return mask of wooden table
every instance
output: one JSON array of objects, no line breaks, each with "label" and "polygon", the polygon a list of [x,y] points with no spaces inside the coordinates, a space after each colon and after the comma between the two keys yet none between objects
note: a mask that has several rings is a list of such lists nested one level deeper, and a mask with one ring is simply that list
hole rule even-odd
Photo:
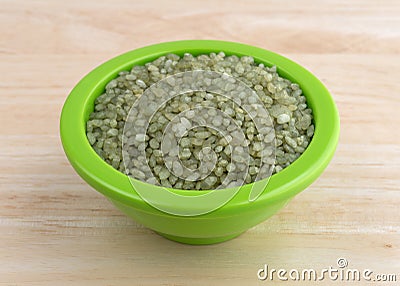
[{"label": "wooden table", "polygon": [[[0,16],[0,241],[0,285],[268,285],[272,281],[258,281],[257,270],[265,264],[273,268],[295,269],[337,267],[336,262],[339,257],[346,258],[352,268],[373,270],[375,275],[397,273],[397,284],[400,280],[400,220],[399,216],[400,160],[400,1],[245,1],[236,4],[231,1],[100,1],[1,1]],[[335,157],[322,176],[278,214],[234,240],[222,244],[198,247],[179,244],[167,240],[124,216],[103,197],[81,180],[66,160],[59,139],[59,116],[63,103],[72,87],[88,72],[102,62],[123,52],[153,43],[180,39],[220,39],[245,42],[278,52],[300,63],[320,78],[332,93],[341,114],[341,138]],[[342,284],[326,279],[319,284]],[[279,284],[293,286],[292,282],[274,281]]]}]

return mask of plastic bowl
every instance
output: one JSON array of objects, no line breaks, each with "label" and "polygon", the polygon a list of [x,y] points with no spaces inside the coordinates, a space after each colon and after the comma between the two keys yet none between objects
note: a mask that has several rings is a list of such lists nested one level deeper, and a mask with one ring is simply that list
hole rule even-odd
[{"label": "plastic bowl", "polygon": [[[61,140],[66,154],[71,164],[78,174],[90,185],[109,199],[114,205],[131,218],[167,238],[179,242],[191,244],[210,244],[225,241],[235,237],[270,217],[283,207],[296,195],[312,183],[324,170],[333,156],[339,138],[339,118],[336,106],[328,91],[317,78],[301,66],[282,56],[263,49],[238,43],[208,40],[191,40],[157,44],[134,50],[116,57],[97,67],[82,79],[71,92],[64,105],[60,121]],[[292,164],[277,174],[273,175],[262,194],[255,201],[249,202],[249,194],[252,184],[244,185],[230,201],[221,207],[206,214],[195,216],[184,216],[174,215],[158,210],[143,200],[133,188],[128,177],[124,174],[114,169],[100,158],[91,147],[86,136],[86,122],[94,107],[94,101],[104,90],[106,83],[117,76],[118,72],[131,69],[135,65],[141,65],[169,53],[182,55],[186,52],[194,54],[209,53],[223,51],[228,55],[252,55],[257,63],[263,63],[268,66],[276,65],[280,75],[300,85],[314,114],[315,133],[306,151]],[[173,190],[169,191],[188,196],[196,196],[200,191]],[[143,184],[143,188],[158,188],[154,185]],[[196,208],[196,204],[187,204],[186,208]],[[174,204],[173,200],[166,203]]]}]

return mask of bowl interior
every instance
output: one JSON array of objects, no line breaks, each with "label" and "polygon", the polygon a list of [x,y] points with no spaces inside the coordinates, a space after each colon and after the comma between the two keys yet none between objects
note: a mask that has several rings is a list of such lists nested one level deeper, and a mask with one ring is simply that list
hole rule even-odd
[{"label": "bowl interior", "polygon": [[[111,167],[97,155],[90,145],[86,137],[86,123],[94,107],[94,100],[104,92],[105,86],[109,81],[117,76],[120,71],[129,70],[135,65],[142,65],[168,53],[174,53],[182,56],[186,51],[195,55],[223,51],[227,55],[235,55],[239,56],[248,55],[253,56],[257,63],[262,63],[268,66],[276,65],[280,76],[299,84],[307,99],[307,103],[313,111],[315,130],[313,138],[303,154],[297,160],[277,174],[271,177],[266,188],[260,197],[253,203],[258,204],[265,200],[280,200],[292,197],[306,187],[320,175],[332,157],[338,141],[339,131],[339,116],[335,105],[329,93],[322,83],[308,71],[299,65],[284,57],[266,50],[242,44],[222,41],[196,40],[164,43],[150,46],[129,52],[114,58],[96,68],[83,78],[72,91],[65,103],[61,116],[60,127],[63,146],[69,160],[80,175],[89,183],[110,198],[131,203],[144,203],[133,189],[127,176]],[[253,184],[241,186],[240,192],[223,208],[228,209],[232,207],[238,208],[248,201],[249,193]],[[208,191],[198,191],[176,190],[169,190],[182,195],[195,196]],[[143,183],[143,187],[159,187]]]}]

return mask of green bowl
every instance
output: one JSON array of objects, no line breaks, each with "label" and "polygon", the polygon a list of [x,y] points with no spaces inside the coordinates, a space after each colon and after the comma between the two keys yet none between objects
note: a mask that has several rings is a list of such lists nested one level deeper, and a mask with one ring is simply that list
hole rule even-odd
[{"label": "green bowl", "polygon": [[[179,242],[191,244],[210,244],[225,241],[233,238],[270,217],[283,207],[296,195],[312,183],[324,170],[333,156],[339,138],[339,118],[336,106],[328,91],[317,78],[301,66],[282,56],[260,48],[233,42],[206,40],[189,40],[163,43],[149,46],[131,51],[114,58],[94,69],[77,84],[68,97],[63,108],[60,121],[60,131],[62,143],[66,154],[71,164],[78,174],[90,185],[109,199],[114,205],[131,218],[167,238]],[[122,70],[129,70],[135,65],[142,65],[168,53],[175,53],[182,56],[186,51],[195,55],[223,51],[228,55],[252,55],[257,63],[263,63],[268,66],[276,65],[280,75],[300,85],[314,114],[315,133],[307,149],[295,162],[277,174],[272,176],[261,195],[255,201],[248,201],[252,184],[244,185],[236,195],[223,206],[203,215],[191,216],[174,215],[160,210],[147,203],[133,188],[129,177],[113,168],[101,159],[90,146],[86,136],[86,123],[90,114],[93,110],[96,97],[103,93],[106,84]],[[211,191],[193,191],[168,189],[174,193],[185,196],[195,196]],[[154,190],[161,187],[142,183],[142,187]],[[188,209],[195,209],[199,206],[193,202],[184,206]],[[173,207],[174,199],[164,203]]]}]

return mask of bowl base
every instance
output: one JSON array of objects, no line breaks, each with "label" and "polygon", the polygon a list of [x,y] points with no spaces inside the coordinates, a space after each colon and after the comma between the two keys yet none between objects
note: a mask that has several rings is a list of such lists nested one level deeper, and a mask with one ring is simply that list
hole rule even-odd
[{"label": "bowl base", "polygon": [[159,232],[155,232],[157,233],[165,238],[166,238],[173,241],[185,244],[196,245],[206,245],[219,243],[227,241],[237,237],[243,233],[243,232],[238,233],[229,235],[227,236],[216,237],[204,238],[198,238],[184,237],[176,236]]}]

